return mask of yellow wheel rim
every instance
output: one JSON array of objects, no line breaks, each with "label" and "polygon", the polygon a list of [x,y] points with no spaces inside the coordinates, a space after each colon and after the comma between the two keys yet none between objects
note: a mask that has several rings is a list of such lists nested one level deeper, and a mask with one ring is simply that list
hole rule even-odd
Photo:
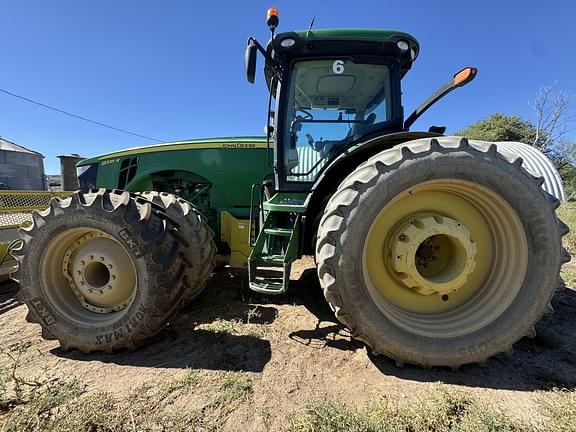
[{"label": "yellow wheel rim", "polygon": [[123,310],[129,303],[135,294],[136,274],[131,258],[121,244],[110,236],[98,230],[92,230],[77,239],[65,252],[62,270],[64,276],[83,307],[90,311],[98,313],[106,313]]},{"label": "yellow wheel rim", "polygon": [[[515,212],[504,199],[488,189],[470,182],[451,180],[436,180],[421,184],[400,194],[386,205],[375,218],[368,232],[363,251],[363,272],[369,293],[383,314],[408,331],[425,336],[450,337],[468,333],[483,327],[500,315],[511,303],[522,285],[528,259],[527,243],[522,225]],[[410,247],[406,247],[402,236],[411,237]],[[415,221],[421,226],[419,230],[411,229],[410,223]],[[444,251],[437,255],[432,255],[433,251]],[[436,256],[432,262],[430,256]]]},{"label": "yellow wheel rim", "polygon": [[104,324],[111,319],[113,314],[124,311],[135,298],[137,283],[137,273],[132,259],[126,249],[115,239],[101,230],[90,228],[72,228],[54,237],[40,260],[39,271],[43,291],[60,314],[80,324]]},{"label": "yellow wheel rim", "polygon": [[439,294],[444,296],[444,300],[464,286],[475,269],[477,248],[476,243],[471,237],[469,230],[459,221],[439,214],[414,214],[405,219],[391,236],[387,249],[390,255],[390,262],[393,275],[407,287],[423,295]]}]

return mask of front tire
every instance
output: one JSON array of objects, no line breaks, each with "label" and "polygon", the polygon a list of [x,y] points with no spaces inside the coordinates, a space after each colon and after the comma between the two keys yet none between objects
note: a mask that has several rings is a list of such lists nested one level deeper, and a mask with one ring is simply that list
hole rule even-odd
[{"label": "front tire", "polygon": [[326,297],[339,320],[352,330],[353,336],[367,343],[376,354],[384,354],[403,364],[458,367],[463,364],[481,362],[500,352],[511,351],[513,343],[524,336],[533,334],[535,324],[550,307],[549,302],[558,285],[560,265],[568,259],[560,241],[567,229],[553,211],[560,203],[541,189],[541,182],[523,169],[521,159],[511,160],[499,153],[494,144],[451,137],[447,138],[416,140],[379,153],[355,170],[340,186],[328,204],[320,223],[316,251],[319,278]]},{"label": "front tire", "polygon": [[214,234],[208,225],[204,217],[193,204],[173,194],[165,192],[148,191],[136,194],[148,200],[161,208],[164,213],[178,225],[178,234],[184,249],[183,258],[187,265],[183,281],[184,287],[181,306],[184,307],[190,304],[205,288],[208,280],[215,266],[215,260],[216,246],[214,240]]},{"label": "front tire", "polygon": [[83,352],[100,351],[111,352],[122,348],[135,349],[159,331],[178,309],[182,295],[185,264],[182,259],[183,251],[173,223],[148,202],[137,202],[125,191],[99,189],[86,193],[78,191],[67,199],[52,199],[49,209],[33,214],[34,225],[19,230],[25,246],[14,253],[20,265],[15,277],[20,283],[20,300],[28,306],[28,321],[41,324],[43,338],[58,339],[63,350],[75,348]]}]

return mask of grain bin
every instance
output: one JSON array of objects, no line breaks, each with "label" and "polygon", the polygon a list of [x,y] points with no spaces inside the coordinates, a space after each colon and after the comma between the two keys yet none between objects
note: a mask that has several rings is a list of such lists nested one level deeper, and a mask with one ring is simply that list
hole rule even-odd
[{"label": "grain bin", "polygon": [[37,152],[30,150],[4,139],[0,138],[0,184],[4,184],[8,188],[14,190],[46,190],[43,160],[44,156]]}]

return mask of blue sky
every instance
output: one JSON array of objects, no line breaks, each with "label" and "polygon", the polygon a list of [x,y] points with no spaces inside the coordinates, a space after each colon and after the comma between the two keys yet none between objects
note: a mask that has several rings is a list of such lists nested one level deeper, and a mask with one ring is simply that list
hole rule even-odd
[{"label": "blue sky", "polygon": [[[2,36],[0,40],[0,88],[102,122],[162,140],[170,140],[214,136],[262,134],[267,102],[264,82],[260,69],[254,87],[246,82],[243,67],[243,54],[247,38],[254,35],[263,43],[269,38],[264,13],[270,5],[280,9],[280,31],[306,28],[318,4],[317,0],[208,2],[184,0],[83,0],[0,0]],[[462,66],[473,65],[479,68],[478,78],[472,84],[451,94],[422,117],[414,127],[425,129],[430,125],[446,125],[450,133],[496,111],[532,118],[528,103],[542,85],[556,83],[557,90],[576,91],[576,67],[574,19],[576,15],[576,2],[569,0],[513,0],[461,2],[441,0],[429,1],[367,1],[323,0],[315,26],[319,28],[347,27],[390,28],[412,33],[421,43],[421,55],[403,83],[405,111],[409,112]],[[0,136],[45,154],[46,173],[58,173],[57,154],[76,153],[88,156],[152,142],[88,124],[30,104],[0,93]]]}]

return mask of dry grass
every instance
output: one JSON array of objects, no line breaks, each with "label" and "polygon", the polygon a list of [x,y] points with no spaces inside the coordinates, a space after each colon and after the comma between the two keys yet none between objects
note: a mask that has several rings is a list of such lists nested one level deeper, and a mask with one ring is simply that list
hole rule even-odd
[{"label": "dry grass", "polygon": [[540,405],[545,416],[551,419],[549,430],[554,431],[576,432],[576,392],[557,389],[550,392],[542,393],[540,400]]},{"label": "dry grass", "polygon": [[[217,430],[219,425],[240,405],[249,401],[253,392],[253,383],[249,374],[242,372],[230,372],[202,374],[199,370],[187,369],[172,379],[162,383],[150,382],[139,387],[124,397],[107,392],[90,389],[74,376],[60,377],[47,375],[28,381],[21,376],[20,371],[23,363],[20,359],[27,347],[19,346],[9,351],[1,351],[3,355],[10,359],[10,365],[0,368],[0,432],[66,432],[205,431]],[[179,399],[195,392],[205,392],[206,403],[203,409],[172,409]],[[215,393],[206,389],[218,389]]]},{"label": "dry grass", "polygon": [[567,224],[570,228],[570,233],[564,237],[564,245],[569,252],[576,255],[576,202],[564,202],[558,210],[558,214],[562,221]]},{"label": "dry grass", "polygon": [[[576,202],[564,202],[558,210],[558,214],[562,221],[568,225],[571,231],[563,238],[564,247],[574,256],[576,255]],[[576,289],[576,263],[573,261],[563,266],[561,275],[567,286]]]},{"label": "dry grass", "polygon": [[[71,432],[84,431],[91,432],[158,431],[179,431],[202,430],[203,423],[201,413],[191,411],[175,413],[166,409],[177,398],[192,390],[197,382],[197,371],[187,371],[181,376],[159,386],[150,385],[141,387],[126,397],[117,397],[107,392],[97,391],[90,392],[76,377],[52,377],[34,386],[29,386],[23,391],[20,399],[11,405],[5,413],[3,426],[0,416],[0,431],[5,432]],[[14,387],[16,383],[10,380],[4,382],[5,387]]]},{"label": "dry grass", "polygon": [[385,398],[378,406],[363,410],[351,409],[342,403],[324,402],[308,405],[304,415],[295,419],[288,431],[295,432],[393,432],[416,431],[433,431],[438,432],[459,431],[464,432],[497,431],[504,432],[522,430],[520,426],[515,425],[508,420],[497,410],[483,408],[475,401],[462,393],[456,392],[449,393],[443,389],[430,392],[425,401],[412,405],[408,408],[399,408],[396,402]]}]

